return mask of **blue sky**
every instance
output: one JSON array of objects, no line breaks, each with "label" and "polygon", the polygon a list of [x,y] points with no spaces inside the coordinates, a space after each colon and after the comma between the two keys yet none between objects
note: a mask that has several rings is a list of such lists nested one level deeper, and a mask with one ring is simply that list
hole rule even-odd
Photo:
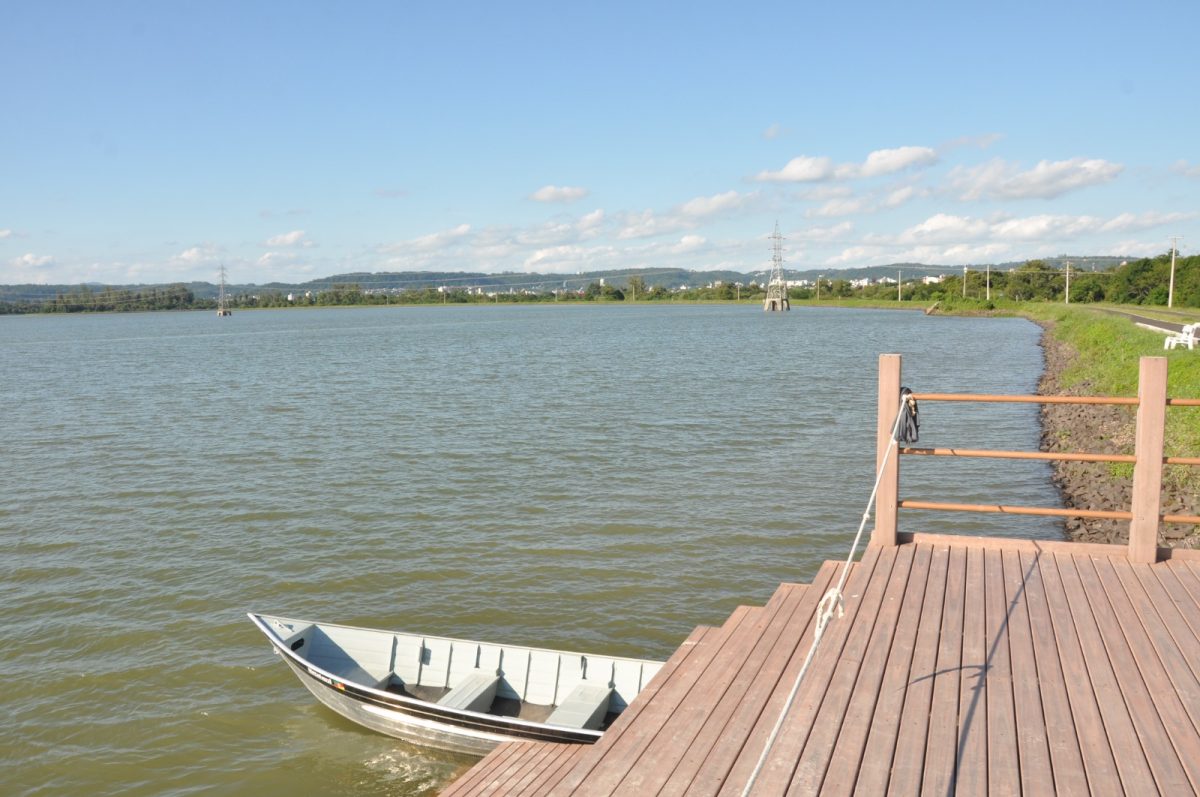
[{"label": "blue sky", "polygon": [[1200,28],[1200,2],[849,3],[357,3],[118,2],[8,2],[0,14],[0,283],[213,281],[222,263],[234,282],[299,281],[345,271],[423,270],[565,272],[626,268],[760,269],[770,264],[770,231],[780,223],[788,268],[830,269],[911,261],[950,265],[1008,261],[1063,254],[1153,255],[1167,250],[1175,234],[1185,254],[1200,246],[1200,71],[1189,43]]}]

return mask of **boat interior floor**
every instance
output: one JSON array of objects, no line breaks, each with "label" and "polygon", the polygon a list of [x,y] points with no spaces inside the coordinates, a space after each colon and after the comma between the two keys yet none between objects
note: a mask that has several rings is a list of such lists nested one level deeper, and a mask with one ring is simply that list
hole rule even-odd
[{"label": "boat interior floor", "polygon": [[[513,717],[532,722],[545,722],[554,711],[554,707],[523,703],[517,699],[497,697],[490,706],[487,713],[499,716]],[[392,693],[436,704],[449,690],[441,687],[421,686],[411,686],[398,683],[393,680],[385,689]],[[605,719],[606,726],[611,717]]]}]

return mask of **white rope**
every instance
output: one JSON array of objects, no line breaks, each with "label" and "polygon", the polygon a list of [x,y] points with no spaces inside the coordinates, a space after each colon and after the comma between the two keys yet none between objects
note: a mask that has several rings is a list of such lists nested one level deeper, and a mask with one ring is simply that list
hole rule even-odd
[{"label": "white rope", "polygon": [[785,719],[793,704],[804,677],[813,659],[826,627],[832,619],[835,609],[839,618],[844,615],[844,601],[842,591],[876,499],[878,489],[891,452],[897,445],[896,436],[902,416],[906,397],[902,396],[888,444],[880,464],[872,491],[848,556],[842,567],[841,575],[836,586],[827,591],[818,604],[815,615],[816,621],[813,640],[809,650],[755,767],[742,792],[742,797],[747,797],[757,780],[776,741]]}]

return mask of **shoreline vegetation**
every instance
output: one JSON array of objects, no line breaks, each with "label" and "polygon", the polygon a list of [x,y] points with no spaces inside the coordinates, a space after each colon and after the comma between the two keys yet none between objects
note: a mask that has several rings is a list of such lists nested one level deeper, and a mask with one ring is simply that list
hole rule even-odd
[{"label": "shoreline vegetation", "polygon": [[[1020,314],[1043,327],[1044,367],[1038,393],[1074,395],[1137,396],[1138,358],[1145,356],[1165,356],[1169,359],[1168,396],[1200,399],[1200,352],[1181,349],[1163,352],[1163,335],[1137,326],[1128,319],[1093,308],[1033,305]],[[1044,405],[1041,414],[1043,451],[1134,454],[1135,407],[1104,405]],[[1053,478],[1067,507],[1128,511],[1131,501],[1133,465],[1124,463],[1056,462],[1053,467]],[[1200,467],[1165,464],[1161,502],[1163,514],[1200,514]],[[1200,456],[1200,407],[1169,407],[1167,413],[1164,447],[1166,456]],[[1070,518],[1063,523],[1067,538],[1076,541],[1123,543],[1128,541],[1128,522]],[[1160,531],[1160,544],[1176,547],[1200,548],[1200,529],[1189,524],[1164,524]],[[1200,320],[1200,310],[1188,314],[1192,321]]]},{"label": "shoreline vegetation", "polygon": [[[1200,256],[1174,257],[1170,254],[1122,262],[1102,272],[1034,259],[1007,270],[975,267],[947,268],[948,273],[912,277],[912,272],[939,268],[912,264],[906,280],[900,267],[896,279],[878,274],[879,266],[866,270],[875,276],[848,279],[855,271],[837,277],[789,280],[787,294],[792,304],[849,303],[854,306],[937,308],[956,313],[988,312],[1028,302],[1069,300],[1075,304],[1109,302],[1143,306],[1166,305],[1170,297],[1175,306],[1200,308]],[[582,276],[544,275],[530,282],[535,275],[507,273],[469,276],[478,285],[468,286],[449,273],[414,272],[340,275],[299,285],[282,284],[221,287],[229,309],[373,305],[412,305],[595,302],[652,303],[669,302],[763,302],[767,286],[752,275],[735,272],[687,272],[676,270],[641,269],[630,272],[595,272]],[[218,287],[208,283],[177,283],[169,285],[0,285],[0,314],[217,310]]]},{"label": "shoreline vegetation", "polygon": [[[1200,322],[1200,309],[1189,300],[1170,310],[1147,294],[1145,304],[1063,304],[1062,299],[1034,301],[963,299],[950,290],[902,301],[878,296],[823,296],[818,301],[814,291],[791,291],[793,309],[827,307],[911,310],[940,315],[1019,316],[1041,325],[1044,362],[1038,390],[1042,394],[1137,396],[1138,360],[1143,356],[1166,356],[1170,360],[1168,396],[1200,398],[1200,352],[1181,349],[1163,352],[1163,334],[1138,327],[1127,317],[1130,313],[1176,323]],[[1041,416],[1041,447],[1043,451],[1133,454],[1135,409],[1108,405],[1043,405]],[[1133,466],[1122,463],[1057,462],[1052,465],[1053,479],[1067,507],[1107,510],[1129,509]],[[672,294],[655,298],[653,288],[635,301],[596,284],[592,295],[558,299],[558,303],[579,305],[599,302],[632,306],[651,304],[761,304],[762,294],[738,297],[728,290],[697,289],[688,295]],[[375,297],[370,301],[346,301],[348,295],[309,304],[290,302],[234,307],[240,310],[274,307],[458,305],[469,303],[483,306],[515,303],[505,293],[491,297],[440,295],[427,292],[422,301],[399,302],[387,297]],[[1166,465],[1161,509],[1164,514],[1200,514],[1200,467]],[[1200,407],[1168,407],[1164,448],[1167,456],[1200,456]],[[1127,542],[1127,522],[1071,518],[1063,522],[1065,537],[1077,541],[1120,543]],[[1200,548],[1200,528],[1189,525],[1163,525],[1160,543],[1174,547]],[[179,290],[166,289],[158,298],[170,306],[124,306],[124,310],[215,309]],[[63,297],[56,312],[120,312],[97,301],[92,311]],[[555,303],[550,297],[515,299],[523,303]]]}]

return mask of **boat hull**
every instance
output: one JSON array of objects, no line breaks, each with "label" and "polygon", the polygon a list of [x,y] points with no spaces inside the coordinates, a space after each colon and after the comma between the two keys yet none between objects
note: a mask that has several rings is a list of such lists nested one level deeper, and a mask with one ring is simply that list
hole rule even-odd
[{"label": "boat hull", "polygon": [[662,666],[662,662],[451,639],[252,614],[250,618],[303,685],[320,703],[346,719],[370,730],[418,744],[470,755],[485,755],[503,742],[518,740],[586,744],[599,740],[605,723],[621,712]]},{"label": "boat hull", "polygon": [[434,704],[391,697],[376,690],[368,690],[324,676],[285,656],[285,661],[308,691],[322,704],[344,718],[371,730],[416,744],[469,755],[484,756],[501,743],[517,740],[546,741],[565,743],[592,743],[600,737],[599,733],[527,723],[521,723],[490,715],[441,709]]}]

